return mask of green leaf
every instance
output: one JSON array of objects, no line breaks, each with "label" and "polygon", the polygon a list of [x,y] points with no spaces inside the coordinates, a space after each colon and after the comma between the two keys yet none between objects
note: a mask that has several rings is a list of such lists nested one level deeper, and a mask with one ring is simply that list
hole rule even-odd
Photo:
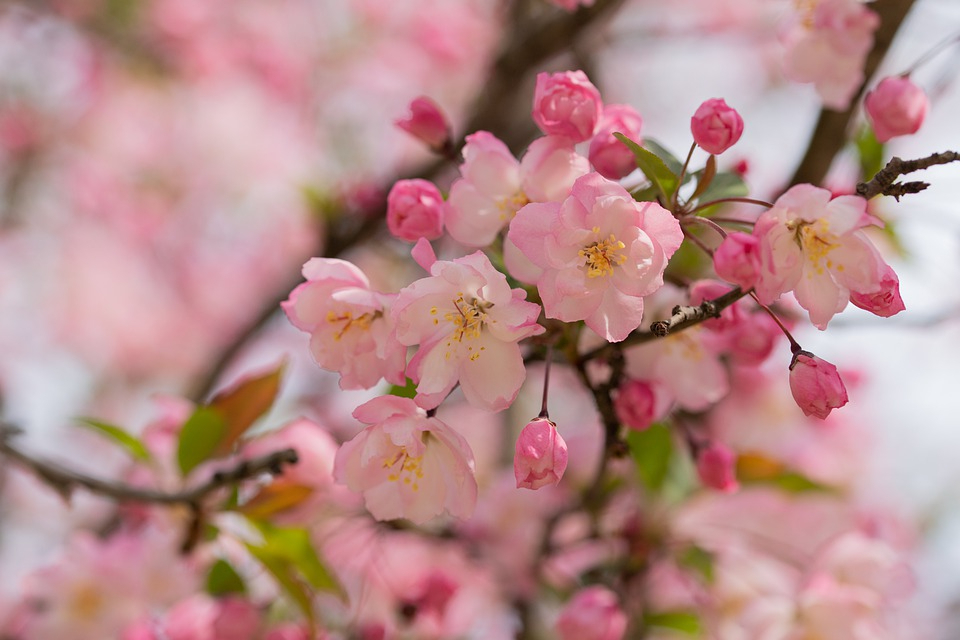
[{"label": "green leaf", "polygon": [[643,617],[647,625],[657,627],[666,628],[686,633],[692,635],[700,634],[702,630],[702,626],[699,618],[695,613],[688,611],[670,611],[672,612],[648,613]]},{"label": "green leaf", "polygon": [[656,140],[648,137],[643,138],[643,146],[660,158],[675,175],[679,175],[682,169],[682,162]]},{"label": "green leaf", "polygon": [[682,567],[694,571],[702,576],[707,584],[711,584],[714,579],[714,554],[696,545],[691,545],[685,549],[677,558],[677,562]]},{"label": "green leaf", "polygon": [[739,174],[732,172],[717,173],[708,187],[701,193],[698,201],[701,205],[725,198],[740,197],[746,197],[749,193],[749,189],[743,179]]},{"label": "green leaf", "polygon": [[208,406],[218,411],[222,417],[225,428],[222,436],[215,449],[215,455],[225,455],[230,453],[233,446],[252,425],[271,408],[279,391],[281,378],[286,364],[282,363],[273,369],[263,374],[245,378],[229,388],[219,393],[209,402]]},{"label": "green leaf", "polygon": [[265,539],[263,549],[273,556],[289,561],[298,569],[309,585],[318,590],[335,594],[343,598],[347,597],[340,584],[320,559],[306,529],[277,527],[262,521],[253,521]]},{"label": "green leaf", "polygon": [[414,398],[417,391],[417,385],[408,377],[405,386],[396,385],[392,385],[388,391],[390,395],[406,398]]},{"label": "green leaf", "polygon": [[276,556],[266,549],[247,543],[246,547],[253,557],[258,560],[269,573],[274,577],[281,588],[301,611],[310,624],[311,628],[315,626],[315,615],[313,610],[311,593],[304,581],[299,576],[295,566],[288,559]]},{"label": "green leaf", "polygon": [[859,159],[862,180],[871,180],[884,166],[884,145],[878,141],[871,127],[865,125],[862,130],[856,141],[856,146]]},{"label": "green leaf", "polygon": [[202,406],[197,408],[182,427],[178,443],[177,460],[181,474],[185,476],[197,466],[212,457],[222,439],[227,427],[220,412],[211,407]]},{"label": "green leaf", "polygon": [[645,486],[650,490],[655,492],[660,490],[666,478],[674,448],[672,435],[668,426],[662,423],[655,423],[645,430],[641,431],[630,431],[626,438],[631,454],[636,463],[639,475]]},{"label": "green leaf", "polygon": [[213,565],[208,573],[206,585],[206,591],[213,596],[219,596],[236,593],[242,594],[246,592],[246,586],[244,580],[228,562],[222,559],[218,559]]},{"label": "green leaf", "polygon": [[151,455],[142,441],[122,428],[93,418],[85,417],[79,417],[77,420],[79,424],[105,436],[119,445],[135,458],[148,463],[151,459]]},{"label": "green leaf", "polygon": [[633,152],[637,166],[657,190],[661,197],[663,202],[669,202],[672,195],[678,186],[679,179],[676,173],[672,172],[665,162],[654,153],[645,149],[632,140],[620,133],[614,133],[615,137],[626,145]]},{"label": "green leaf", "polygon": [[789,493],[823,492],[830,493],[836,492],[834,489],[826,485],[819,483],[800,473],[795,471],[788,471],[781,474],[773,480],[773,484],[779,488]]}]

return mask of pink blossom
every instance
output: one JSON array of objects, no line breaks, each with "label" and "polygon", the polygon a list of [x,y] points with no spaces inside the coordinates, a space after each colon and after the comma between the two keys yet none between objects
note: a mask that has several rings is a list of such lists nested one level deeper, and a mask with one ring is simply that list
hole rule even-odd
[{"label": "pink blossom", "polygon": [[521,289],[511,289],[504,275],[495,269],[485,255],[479,252],[451,261],[435,261],[430,268],[431,276],[419,280],[401,290],[393,310],[396,326],[396,337],[404,345],[420,344],[420,348],[407,366],[407,373],[417,384],[416,403],[429,409],[438,406],[458,382],[471,405],[491,411],[501,411],[513,402],[525,377],[525,370],[518,341],[545,331],[536,321],[540,312],[540,306],[524,300],[525,292]]},{"label": "pink blossom", "polygon": [[643,312],[643,297],[656,291],[663,284],[662,275],[669,259],[682,242],[682,233],[676,219],[659,205],[650,202],[638,203],[618,184],[592,173],[578,179],[574,184],[571,194],[563,203],[534,203],[522,208],[511,224],[508,237],[530,261],[544,270],[537,283],[547,317],[569,322],[584,320],[589,327],[609,341],[621,341],[641,323]]},{"label": "pink blossom", "polygon": [[393,297],[373,291],[365,274],[353,264],[339,259],[313,258],[304,265],[303,274],[307,281],[294,289],[289,298],[281,305],[294,327],[311,334],[310,347],[314,358],[320,367],[341,373],[340,387],[344,389],[370,388],[383,378],[394,384],[404,384],[405,350],[392,336],[392,324],[387,309]]},{"label": "pink blossom", "polygon": [[517,488],[538,489],[545,486],[558,484],[566,469],[568,456],[567,445],[557,431],[555,423],[546,418],[538,417],[527,424],[521,432],[515,446],[514,466]]},{"label": "pink blossom", "polygon": [[618,418],[628,428],[636,430],[646,430],[657,418],[662,417],[669,405],[669,401],[665,402],[665,395],[657,384],[645,380],[629,379],[620,385],[613,405]]},{"label": "pink blossom", "polygon": [[444,207],[442,195],[433,183],[421,179],[399,180],[392,186],[387,199],[387,225],[391,234],[400,239],[415,242],[422,237],[431,240],[439,238],[443,232],[443,217]]},{"label": "pink blossom", "polygon": [[696,144],[708,152],[715,155],[723,153],[737,142],[741,136],[744,127],[742,118],[736,110],[728,106],[724,100],[714,98],[703,102],[691,118],[691,131]]},{"label": "pink blossom", "polygon": [[423,142],[433,150],[439,152],[450,144],[451,134],[451,128],[444,113],[434,101],[425,96],[420,96],[412,101],[409,106],[410,115],[394,121],[397,126]]},{"label": "pink blossom", "polygon": [[[741,299],[721,312],[720,318],[707,319],[702,325],[710,331],[704,338],[714,352],[725,354],[738,364],[757,365],[761,363],[769,356],[778,340],[783,336],[781,329],[767,313],[757,308],[751,301]],[[702,280],[692,283],[689,289],[689,304],[697,305],[708,299],[714,299],[731,291],[729,285],[713,280]],[[754,236],[742,234],[748,239]]]},{"label": "pink blossom", "polygon": [[616,104],[605,106],[598,130],[590,142],[588,157],[595,170],[604,177],[613,180],[618,180],[628,175],[636,169],[634,154],[627,146],[613,135],[618,132],[639,143],[641,139],[642,118],[632,106]]},{"label": "pink blossom", "polygon": [[785,46],[785,76],[796,82],[813,83],[825,106],[838,111],[846,108],[863,82],[863,69],[867,55],[873,44],[873,34],[880,22],[879,17],[859,0],[816,0],[799,4],[799,14],[781,36]]},{"label": "pink blossom", "polygon": [[422,524],[445,511],[458,518],[468,518],[473,511],[477,495],[473,456],[467,443],[462,436],[435,417],[430,417],[410,399],[393,396],[379,396],[358,407],[353,414],[356,419],[370,425],[351,440],[342,445],[336,456],[334,474],[336,481],[363,495],[368,510],[378,520],[404,518]]},{"label": "pink blossom", "polygon": [[851,292],[850,301],[856,306],[880,317],[889,317],[896,314],[905,309],[899,290],[899,280],[896,274],[889,265],[884,264],[884,269],[880,279],[880,290],[870,293]]},{"label": "pink blossom", "polygon": [[620,606],[617,595],[608,588],[599,585],[595,585],[578,591],[564,607],[556,624],[556,630],[560,640],[622,640],[626,631],[628,618]]},{"label": "pink blossom", "polygon": [[696,461],[697,472],[702,483],[706,486],[725,493],[735,492],[739,487],[735,474],[736,454],[728,447],[722,443],[713,441],[698,453]]},{"label": "pink blossom", "polygon": [[464,162],[460,168],[461,178],[453,183],[447,203],[445,223],[448,233],[460,243],[472,247],[488,246],[500,231],[511,221],[516,211],[529,202],[560,200],[568,195],[574,181],[589,171],[589,164],[586,158],[576,153],[570,139],[551,136],[539,138],[530,145],[521,162],[516,160],[504,143],[488,132],[480,131],[468,136],[463,150]]},{"label": "pink blossom", "polygon": [[533,120],[545,134],[566,137],[576,142],[584,141],[593,135],[603,111],[603,104],[598,90],[589,80],[584,72],[578,70],[550,74],[543,72],[537,75],[532,114]]},{"label": "pink blossom", "polygon": [[567,11],[572,12],[576,10],[580,6],[584,6],[586,7],[593,6],[595,0],[548,0],[554,5]]},{"label": "pink blossom", "polygon": [[896,76],[883,79],[865,98],[864,103],[867,115],[873,127],[877,140],[882,143],[894,137],[912,134],[918,131],[926,115],[928,104],[925,92],[907,77]]},{"label": "pink blossom", "polygon": [[745,291],[753,288],[759,275],[760,267],[759,241],[755,235],[738,232],[733,232],[728,234],[715,251],[713,257],[715,271],[719,277],[740,287]]},{"label": "pink blossom", "polygon": [[835,366],[806,351],[798,351],[793,357],[790,366],[789,383],[792,394],[797,404],[807,417],[812,415],[824,420],[833,409],[843,407],[848,401],[846,389]]},{"label": "pink blossom", "polygon": [[877,221],[867,213],[865,200],[858,196],[841,196],[832,199],[829,191],[805,184],[793,187],[776,200],[773,208],[760,215],[753,232],[759,238],[761,270],[755,290],[761,302],[767,305],[786,291],[793,291],[799,304],[809,312],[811,322],[823,330],[831,318],[845,307],[852,293],[871,294],[882,290],[881,280],[889,268],[861,229]]}]

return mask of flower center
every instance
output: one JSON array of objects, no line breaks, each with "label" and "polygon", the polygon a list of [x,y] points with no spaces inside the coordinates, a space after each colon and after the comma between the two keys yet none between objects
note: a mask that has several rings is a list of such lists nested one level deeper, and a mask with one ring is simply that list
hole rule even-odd
[{"label": "flower center", "polygon": [[[607,239],[600,240],[582,249],[577,254],[584,259],[588,278],[593,278],[612,275],[614,266],[622,265],[628,257],[621,252],[625,247],[624,243],[617,240],[614,234],[610,234]],[[599,235],[599,228],[594,227],[593,232]]]},{"label": "flower center", "polygon": [[821,220],[813,223],[802,222],[795,225],[797,241],[810,265],[817,274],[823,274],[825,270],[832,270],[843,271],[843,265],[834,265],[833,261],[828,258],[829,253],[839,246],[836,236],[830,232],[826,221]]},{"label": "flower center", "polygon": [[501,220],[506,221],[511,220],[518,210],[530,202],[524,191],[519,191],[512,196],[500,199],[496,201],[497,208],[501,211]]},{"label": "flower center", "polygon": [[372,322],[383,314],[380,312],[365,313],[359,316],[354,316],[351,311],[346,311],[340,314],[333,311],[329,311],[326,318],[327,322],[331,324],[343,323],[339,330],[334,333],[334,341],[340,341],[345,334],[352,328],[356,328],[363,331],[369,330]]},{"label": "flower center", "polygon": [[417,491],[419,487],[418,481],[423,478],[422,460],[423,456],[412,457],[407,452],[405,447],[401,447],[394,457],[385,459],[383,463],[383,468],[388,469],[393,468],[392,472],[387,476],[388,481],[393,482],[401,481],[405,484],[409,485],[413,491]]}]

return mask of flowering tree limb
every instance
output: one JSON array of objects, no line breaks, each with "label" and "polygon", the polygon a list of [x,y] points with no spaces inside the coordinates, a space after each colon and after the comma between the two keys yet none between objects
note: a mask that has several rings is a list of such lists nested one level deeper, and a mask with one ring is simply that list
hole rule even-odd
[{"label": "flowering tree limb", "polygon": [[877,173],[870,181],[859,183],[856,188],[856,193],[866,199],[870,199],[878,195],[885,195],[892,196],[899,200],[900,196],[913,193],[917,193],[928,187],[928,183],[918,181],[903,183],[894,183],[898,177],[924,169],[935,165],[944,164],[960,160],[960,154],[952,150],[940,153],[934,153],[926,157],[912,160],[903,160],[898,157],[893,157],[882,170]]}]

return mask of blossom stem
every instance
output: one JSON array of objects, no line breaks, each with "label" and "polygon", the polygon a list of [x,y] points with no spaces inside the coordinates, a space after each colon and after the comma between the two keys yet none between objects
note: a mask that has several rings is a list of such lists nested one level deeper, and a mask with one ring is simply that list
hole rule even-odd
[{"label": "blossom stem", "polygon": [[676,212],[678,204],[680,186],[681,186],[693,154],[697,146],[695,141],[691,146],[678,177],[677,187],[673,194],[671,211]]},{"label": "blossom stem", "polygon": [[741,197],[731,197],[727,198],[722,198],[704,203],[700,204],[689,212],[692,214],[720,203],[735,202],[758,205],[768,208],[772,208],[773,204],[763,200]]},{"label": "blossom stem", "polygon": [[542,403],[541,410],[538,417],[549,419],[548,406],[548,401],[549,383],[552,360],[553,344],[548,345],[545,360],[544,376],[542,398]]},{"label": "blossom stem", "polygon": [[790,343],[792,353],[796,353],[802,349],[801,347],[780,319],[768,306],[761,303],[755,292],[751,291],[749,294],[756,302],[776,323],[787,338]]},{"label": "blossom stem", "polygon": [[928,61],[956,42],[960,41],[960,32],[949,36],[932,47],[922,55],[900,75],[903,77],[907,77]]}]

